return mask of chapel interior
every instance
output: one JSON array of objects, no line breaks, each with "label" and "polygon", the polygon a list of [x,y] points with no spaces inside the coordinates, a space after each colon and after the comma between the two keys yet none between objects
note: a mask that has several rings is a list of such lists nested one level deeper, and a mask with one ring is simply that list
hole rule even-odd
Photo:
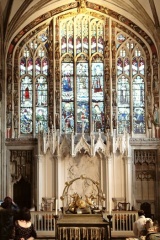
[{"label": "chapel interior", "polygon": [[49,205],[52,210],[56,206],[59,210],[62,206],[63,189],[69,185],[69,197],[76,193],[83,197],[94,195],[98,195],[95,184],[102,190],[103,206],[109,212],[122,209],[129,210],[144,209],[147,216],[160,219],[160,95],[159,67],[160,59],[160,2],[156,0],[101,0],[97,1],[77,0],[44,0],[0,0],[0,7],[0,149],[0,200],[9,195],[20,207],[25,206],[40,211],[48,201],[54,205]]}]

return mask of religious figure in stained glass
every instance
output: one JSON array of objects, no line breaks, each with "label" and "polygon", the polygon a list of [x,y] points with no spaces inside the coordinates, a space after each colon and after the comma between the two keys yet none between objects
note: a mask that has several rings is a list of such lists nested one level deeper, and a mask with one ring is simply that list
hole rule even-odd
[{"label": "religious figure in stained glass", "polygon": [[25,100],[28,100],[30,97],[28,85],[25,90],[24,97],[25,95]]},{"label": "religious figure in stained glass", "polygon": [[72,90],[70,77],[68,74],[68,76],[64,76],[63,81],[62,79],[63,83],[63,91],[68,92],[66,91],[71,91]]}]

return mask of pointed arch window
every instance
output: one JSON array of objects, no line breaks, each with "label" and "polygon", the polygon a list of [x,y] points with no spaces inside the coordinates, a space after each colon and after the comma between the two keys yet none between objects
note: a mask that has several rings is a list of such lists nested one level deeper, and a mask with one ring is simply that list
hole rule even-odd
[{"label": "pointed arch window", "polygon": [[20,100],[20,133],[25,134],[38,133],[38,126],[41,126],[47,133],[48,129],[48,99],[47,95],[48,87],[48,59],[46,46],[47,36],[47,29],[37,35],[34,39],[31,40],[27,43],[25,45],[21,51],[20,56],[20,80],[21,78],[20,86],[21,91]]},{"label": "pointed arch window", "polygon": [[61,43],[61,54],[62,58],[61,65],[62,91],[62,131],[71,132],[74,130],[78,133],[82,132],[82,126],[84,126],[84,131],[88,132],[92,130],[96,131],[100,128],[104,132],[104,104],[103,100],[104,96],[104,80],[103,69],[104,61],[103,57],[104,29],[104,21],[85,15],[81,14],[67,20],[63,20],[60,24],[61,34],[60,33]]},{"label": "pointed arch window", "polygon": [[[145,129],[145,77],[145,70],[144,72],[145,66],[145,55],[140,45],[129,37],[123,33],[118,33],[117,36],[117,78],[118,76],[117,82],[118,100],[117,98],[118,105],[117,103],[118,109],[118,133],[121,134],[123,133],[125,128],[129,133],[132,125],[132,130],[134,134],[144,134],[146,130]],[[131,115],[133,117],[131,120]]]}]

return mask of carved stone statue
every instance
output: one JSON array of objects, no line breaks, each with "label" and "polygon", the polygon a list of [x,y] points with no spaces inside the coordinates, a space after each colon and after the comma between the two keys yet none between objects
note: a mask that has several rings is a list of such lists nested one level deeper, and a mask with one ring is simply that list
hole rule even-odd
[{"label": "carved stone statue", "polygon": [[86,0],[77,0],[78,4],[79,2],[78,11],[77,9],[78,13],[85,13],[86,11]]},{"label": "carved stone statue", "polygon": [[154,106],[154,110],[153,114],[154,122],[156,125],[159,124],[159,110],[158,103],[155,103]]},{"label": "carved stone statue", "polygon": [[115,115],[113,115],[112,121],[113,125],[113,129],[116,129],[117,127],[117,123]]}]

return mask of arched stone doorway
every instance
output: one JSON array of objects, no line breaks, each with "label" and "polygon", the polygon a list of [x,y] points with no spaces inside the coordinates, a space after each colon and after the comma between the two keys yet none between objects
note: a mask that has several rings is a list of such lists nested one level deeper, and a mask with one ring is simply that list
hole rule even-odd
[{"label": "arched stone doorway", "polygon": [[25,177],[21,177],[21,179],[13,185],[13,198],[15,202],[16,203],[17,203],[20,208],[24,207],[31,208],[31,184],[25,179],[23,178]]}]

